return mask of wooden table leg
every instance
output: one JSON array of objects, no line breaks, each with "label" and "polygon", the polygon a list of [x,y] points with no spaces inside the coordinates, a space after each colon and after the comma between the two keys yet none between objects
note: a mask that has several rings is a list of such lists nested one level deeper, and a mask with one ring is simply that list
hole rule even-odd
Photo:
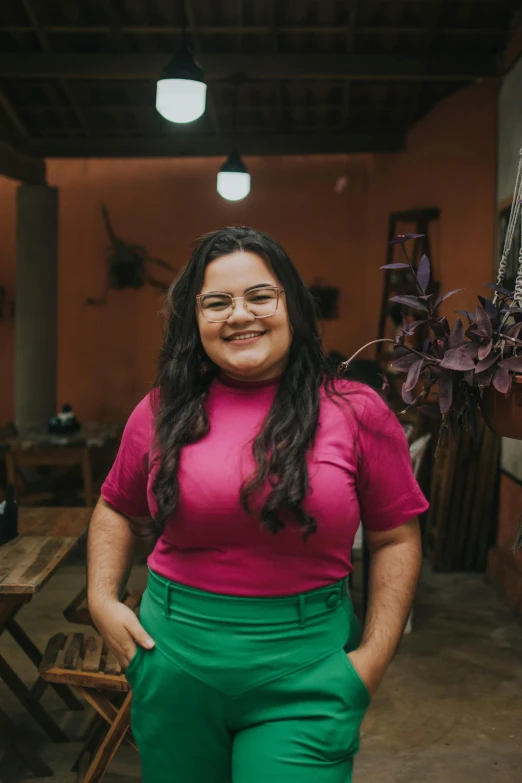
[{"label": "wooden table leg", "polygon": [[37,777],[49,777],[53,776],[53,771],[34,751],[29,744],[24,741],[20,736],[20,732],[7,715],[0,709],[0,728],[11,741],[12,745],[27,766],[33,773]]},{"label": "wooden table leg", "polygon": [[0,654],[0,677],[38,723],[53,741],[60,742],[67,742],[70,740],[61,728],[34,697],[29,690],[3,657]]},{"label": "wooden table leg", "polygon": [[82,474],[84,490],[85,503],[87,507],[92,507],[95,505],[94,500],[94,496],[91,461],[90,456],[89,447],[82,448]]},{"label": "wooden table leg", "polygon": [[[44,656],[13,617],[4,624],[6,629],[38,669],[43,657]],[[51,686],[60,697],[68,708],[72,710],[83,710],[83,705],[80,701],[67,686],[59,684],[52,683]],[[31,691],[34,698],[39,701],[44,691],[49,684],[39,677]]]}]

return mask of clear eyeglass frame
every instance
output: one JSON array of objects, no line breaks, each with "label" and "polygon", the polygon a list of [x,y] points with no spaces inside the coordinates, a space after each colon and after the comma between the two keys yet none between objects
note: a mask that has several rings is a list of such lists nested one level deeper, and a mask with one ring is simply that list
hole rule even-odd
[{"label": "clear eyeglass frame", "polygon": [[[200,310],[204,318],[211,323],[222,323],[228,321],[233,313],[235,300],[241,299],[245,299],[245,295],[236,297],[233,297],[223,291],[221,295],[230,297],[233,309],[231,314],[226,318],[217,319],[219,318],[212,319],[208,318],[202,306],[202,299],[208,294],[201,294],[195,296]],[[253,318],[260,319],[270,317],[276,313],[281,295],[285,290],[275,286],[265,286],[262,290],[268,289],[276,292],[277,296],[274,311],[266,315],[257,315],[250,310],[249,309],[247,303],[245,303],[245,309],[255,317]],[[255,294],[255,290],[250,293]]]}]

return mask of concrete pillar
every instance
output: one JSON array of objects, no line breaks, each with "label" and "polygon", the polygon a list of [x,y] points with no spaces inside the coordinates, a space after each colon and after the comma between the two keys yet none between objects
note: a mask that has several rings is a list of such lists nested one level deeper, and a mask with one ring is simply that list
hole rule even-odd
[{"label": "concrete pillar", "polygon": [[21,184],[17,190],[15,358],[15,418],[17,426],[22,430],[33,427],[43,427],[50,416],[56,413],[57,361],[57,241],[58,219],[58,189],[44,185],[31,185]]}]

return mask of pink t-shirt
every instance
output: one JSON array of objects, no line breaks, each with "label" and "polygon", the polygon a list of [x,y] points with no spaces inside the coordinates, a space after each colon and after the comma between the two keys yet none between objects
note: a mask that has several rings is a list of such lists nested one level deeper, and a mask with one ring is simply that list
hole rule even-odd
[{"label": "pink t-shirt", "polygon": [[[340,408],[321,391],[320,414],[315,443],[308,458],[310,489],[303,507],[316,517],[318,529],[303,542],[301,526],[282,514],[286,527],[274,535],[260,524],[260,517],[244,513],[238,500],[242,480],[250,475],[255,465],[250,446],[269,412],[279,381],[239,382],[224,378],[214,380],[205,403],[209,415],[210,431],[203,439],[182,449],[179,467],[180,496],[175,514],[169,519],[147,563],[153,571],[173,581],[215,593],[245,596],[280,596],[316,589],[344,578],[351,570],[351,550],[360,519],[369,531],[385,531],[398,526],[425,511],[429,506],[413,475],[407,442],[398,420],[376,392],[362,384],[341,380],[335,381],[351,392],[346,402],[339,398]],[[116,460],[102,488],[103,499],[126,516],[142,517],[154,514],[157,508],[151,486],[159,463],[150,450],[153,434],[153,418],[150,395],[141,401],[129,417]],[[257,496],[260,504],[269,492],[268,488]],[[355,444],[357,430],[359,435],[357,460]]]}]

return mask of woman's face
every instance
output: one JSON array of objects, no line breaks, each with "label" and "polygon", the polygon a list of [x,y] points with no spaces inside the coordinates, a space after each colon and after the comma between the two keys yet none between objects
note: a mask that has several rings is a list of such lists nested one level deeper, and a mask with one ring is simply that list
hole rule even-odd
[{"label": "woman's face", "polygon": [[[227,376],[237,380],[262,381],[281,375],[286,365],[292,339],[291,330],[286,304],[285,294],[280,294],[277,309],[274,314],[264,318],[257,318],[245,308],[245,299],[235,299],[233,311],[226,322],[209,322],[197,306],[197,317],[202,345],[208,357],[224,371]],[[251,288],[261,284],[283,288],[262,257],[250,252],[239,251],[217,258],[208,264],[200,294],[220,292],[242,297]],[[233,336],[245,335],[251,332],[258,333],[254,339],[229,339]],[[216,317],[220,314],[210,313]]]}]

